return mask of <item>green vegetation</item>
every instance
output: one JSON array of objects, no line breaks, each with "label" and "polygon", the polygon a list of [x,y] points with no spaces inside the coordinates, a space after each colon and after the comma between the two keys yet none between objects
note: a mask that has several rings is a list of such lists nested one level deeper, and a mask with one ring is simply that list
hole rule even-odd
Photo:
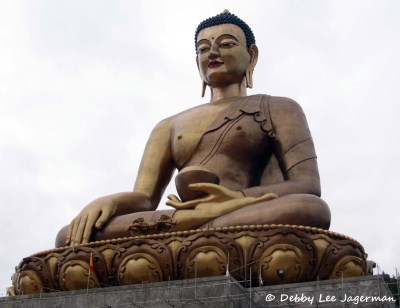
[{"label": "green vegetation", "polygon": [[399,290],[400,280],[398,276],[397,278],[393,275],[391,278],[390,275],[383,272],[383,278],[384,280],[387,284],[391,292],[395,298],[396,299],[396,303],[399,304]]}]

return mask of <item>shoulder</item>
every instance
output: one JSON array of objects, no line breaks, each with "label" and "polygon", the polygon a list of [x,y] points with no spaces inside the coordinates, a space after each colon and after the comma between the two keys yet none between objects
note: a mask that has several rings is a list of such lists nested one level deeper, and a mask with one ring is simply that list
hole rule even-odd
[{"label": "shoulder", "polygon": [[277,96],[269,96],[269,106],[271,111],[278,111],[280,110],[285,111],[289,111],[302,112],[302,109],[299,103],[298,103],[294,100],[290,98]]},{"label": "shoulder", "polygon": [[285,132],[289,129],[293,129],[308,130],[307,120],[301,107],[296,101],[290,98],[277,96],[273,96],[267,95],[263,100],[263,107],[264,113],[266,117],[271,128],[275,134],[279,134]]},{"label": "shoulder", "polygon": [[270,117],[273,122],[286,120],[290,122],[290,119],[295,120],[295,118],[303,118],[304,114],[303,110],[299,103],[294,100],[290,98],[277,96],[272,96],[268,95],[266,99],[264,99],[264,110],[268,113],[268,117]]},{"label": "shoulder", "polygon": [[258,94],[249,96],[251,99],[250,101],[253,105],[261,101],[261,104],[266,108],[274,110],[285,110],[302,111],[301,105],[296,102],[296,101],[292,99],[287,97],[275,96],[264,94]]},{"label": "shoulder", "polygon": [[203,109],[207,109],[208,104],[201,104],[185,110],[178,113],[174,115],[168,117],[158,122],[155,128],[162,128],[164,129],[172,126],[177,122],[179,122],[186,117],[189,116],[194,113],[198,113]]}]

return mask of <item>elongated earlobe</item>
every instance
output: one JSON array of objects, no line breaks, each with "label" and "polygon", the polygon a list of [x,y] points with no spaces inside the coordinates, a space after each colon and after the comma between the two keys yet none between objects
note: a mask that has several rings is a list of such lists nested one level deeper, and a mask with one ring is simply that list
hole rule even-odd
[{"label": "elongated earlobe", "polygon": [[246,84],[248,88],[252,88],[253,86],[253,79],[252,81],[253,70],[248,68],[245,73]]},{"label": "elongated earlobe", "polygon": [[203,80],[202,83],[202,97],[204,97],[207,85]]},{"label": "elongated earlobe", "polygon": [[248,88],[252,88],[253,86],[253,72],[257,62],[258,58],[258,50],[257,46],[253,44],[249,48],[249,50],[248,50],[251,57],[250,62],[246,70],[245,74],[246,84]]}]

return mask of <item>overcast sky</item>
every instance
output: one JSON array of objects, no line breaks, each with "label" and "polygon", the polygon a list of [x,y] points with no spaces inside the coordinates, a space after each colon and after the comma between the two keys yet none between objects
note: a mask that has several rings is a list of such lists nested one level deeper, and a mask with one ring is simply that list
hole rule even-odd
[{"label": "overcast sky", "polygon": [[[317,150],[324,199],[330,206],[332,214],[331,230],[351,236],[363,245],[371,260],[377,262],[381,270],[394,274],[396,266],[400,270],[400,177],[399,71],[400,67],[400,1],[306,1],[205,1],[73,1],[0,1],[0,202],[2,212],[0,218],[0,295],[11,284],[10,276],[22,258],[39,251],[52,248],[57,231],[72,220],[87,203],[100,196],[132,189],[144,146],[152,127],[163,118],[207,101],[208,97],[201,99],[201,84],[195,62],[194,31],[199,22],[222,11],[226,8],[247,22],[255,34],[260,53],[254,77],[254,87],[249,94],[261,93],[290,97],[301,104],[307,116]],[[175,192],[171,185],[167,193]]]}]

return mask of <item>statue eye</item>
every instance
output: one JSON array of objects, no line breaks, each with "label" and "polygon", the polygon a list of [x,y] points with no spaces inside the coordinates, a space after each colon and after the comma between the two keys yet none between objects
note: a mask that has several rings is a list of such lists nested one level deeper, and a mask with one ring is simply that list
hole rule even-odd
[{"label": "statue eye", "polygon": [[226,42],[222,42],[219,47],[222,48],[230,48],[234,46],[235,46],[239,45],[234,41],[228,41]]},{"label": "statue eye", "polygon": [[198,54],[202,54],[210,50],[210,47],[208,46],[202,46],[197,48],[197,52]]}]

